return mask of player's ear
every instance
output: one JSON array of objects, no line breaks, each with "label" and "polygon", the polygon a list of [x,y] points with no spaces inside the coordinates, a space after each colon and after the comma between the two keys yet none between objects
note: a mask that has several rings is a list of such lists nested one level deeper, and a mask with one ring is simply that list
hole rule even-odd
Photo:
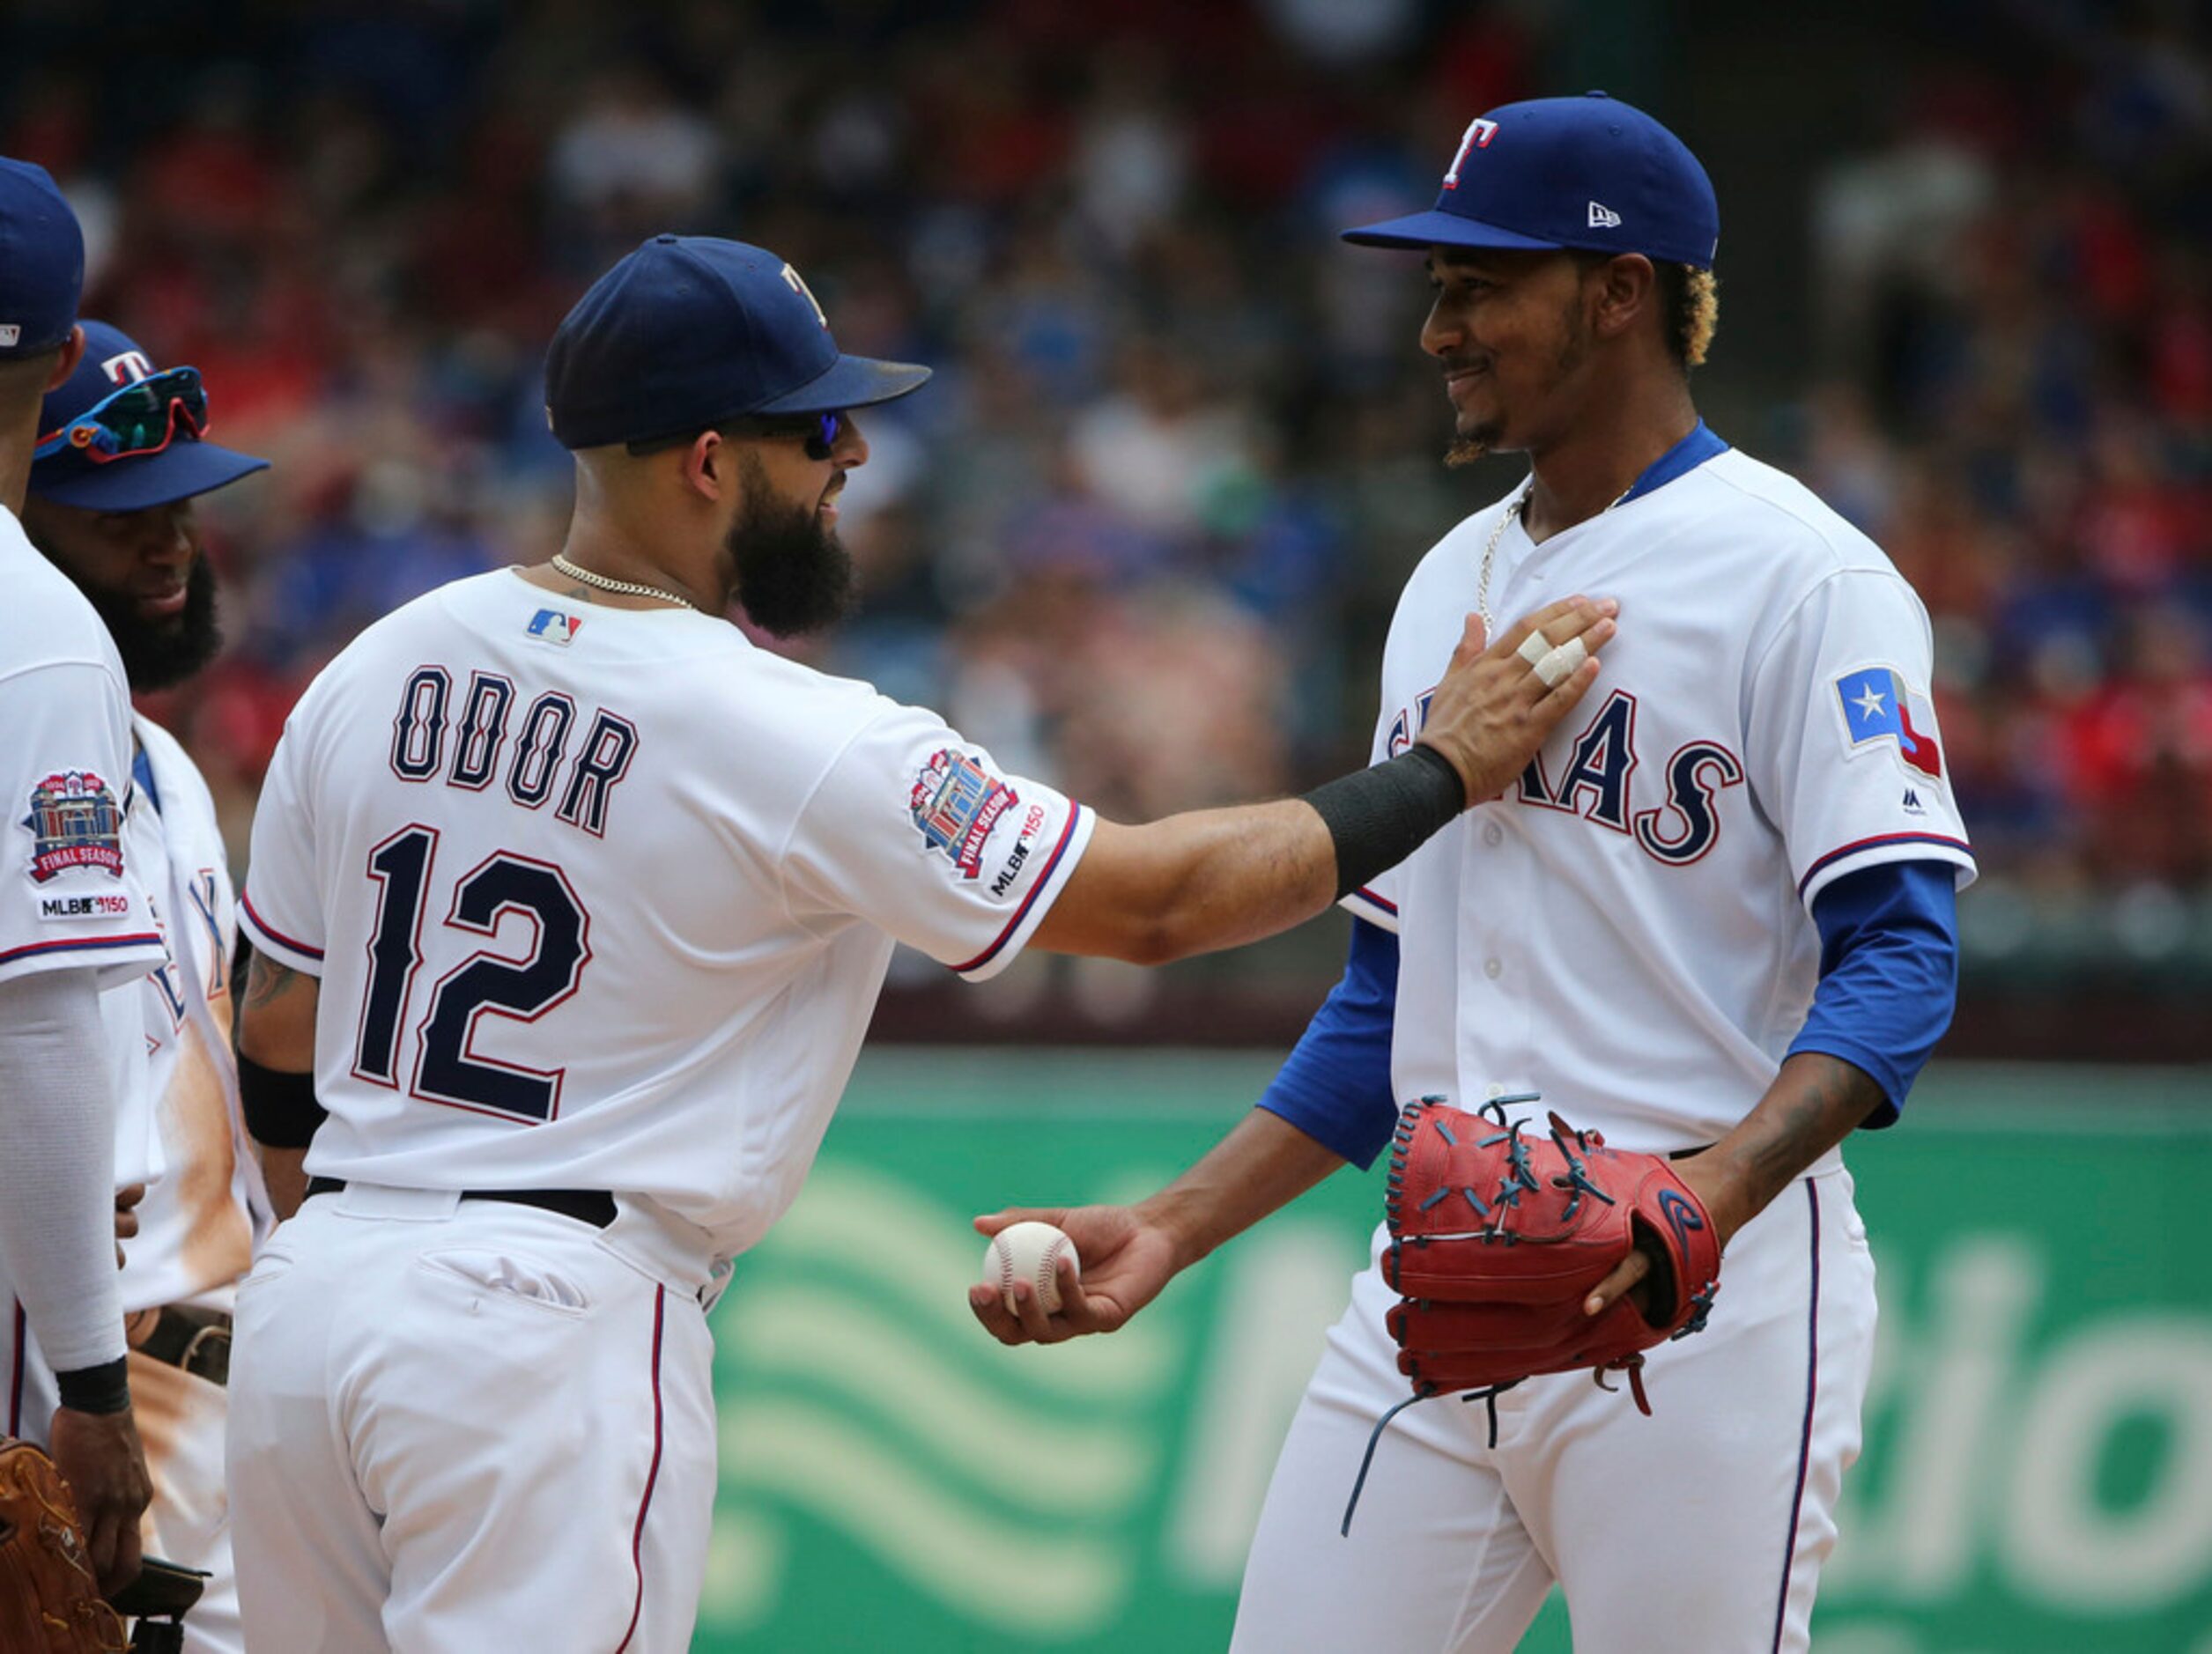
[{"label": "player's ear", "polygon": [[1651,261],[1641,254],[1627,254],[1610,258],[1599,267],[1592,326],[1602,337],[1616,337],[1628,331],[1656,300],[1656,274]]},{"label": "player's ear", "polygon": [[684,453],[682,469],[686,484],[705,498],[720,501],[736,484],[734,451],[721,433],[710,428],[701,432]]},{"label": "player's ear", "polygon": [[73,374],[83,357],[86,342],[82,325],[73,325],[68,338],[63,341],[57,353],[58,359],[45,388],[49,391],[59,388]]}]

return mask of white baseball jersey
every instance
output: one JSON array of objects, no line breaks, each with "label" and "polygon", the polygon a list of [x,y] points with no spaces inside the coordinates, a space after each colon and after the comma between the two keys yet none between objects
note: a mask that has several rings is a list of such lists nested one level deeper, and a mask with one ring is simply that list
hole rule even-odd
[{"label": "white baseball jersey", "polygon": [[936,716],[758,650],[723,620],[692,612],[577,606],[504,571],[448,585],[372,626],[317,678],[292,715],[269,773],[256,820],[241,919],[255,944],[282,964],[322,978],[316,1089],[329,1113],[306,1162],[315,1175],[420,1189],[569,1187],[645,1197],[699,1227],[724,1258],[754,1243],[788,1203],[810,1166],[863,1035],[896,939],[977,980],[996,973],[1025,943],[1083,853],[1093,817],[1048,786],[1006,775]]},{"label": "white baseball jersey", "polygon": [[198,770],[170,733],[140,715],[132,720],[141,749],[136,801],[159,824],[159,861],[146,869],[147,883],[156,890],[170,957],[142,979],[139,994],[153,1114],[166,1170],[138,1206],[139,1232],[127,1245],[122,1286],[127,1311],[188,1300],[227,1308],[233,1284],[248,1266],[253,1242],[270,1222],[255,1163],[243,1141],[232,1041],[231,958],[235,939],[233,893],[214,804]]},{"label": "white baseball jersey", "polygon": [[[1468,814],[1346,905],[1400,936],[1392,1078],[1400,1098],[1439,1094],[1470,1108],[1504,1092],[1538,1091],[1544,1106],[1625,1148],[1657,1151],[1713,1141],[1755,1107],[1805,1019],[1817,979],[1819,941],[1808,906],[1831,880],[1883,861],[1936,860],[1972,875],[1927,696],[1932,647],[1925,612],[1881,553],[1788,476],[1727,450],[1536,546],[1516,521],[1499,536],[1489,587],[1491,614],[1509,618],[1577,591],[1620,600],[1620,628],[1594,685],[1514,786]],[[1385,1434],[1349,1541],[1337,1516],[1375,1421],[1408,1394],[1385,1318],[1396,1296],[1374,1265],[1360,1275],[1291,1426],[1254,1536],[1232,1649],[1269,1654],[1369,1646],[1478,1654],[1515,1647],[1555,1582],[1565,1589],[1578,1646],[1803,1649],[1843,1471],[1857,1454],[1875,1313],[1873,1264],[1840,1156],[1831,1152],[1732,1236],[1706,1331],[1647,1352],[1651,1419],[1580,1371],[1528,1378],[1483,1409],[1440,1400],[1407,1410]],[[1378,758],[1409,742],[1475,599],[1502,502],[1454,528],[1417,569],[1386,649]]]},{"label": "white baseball jersey", "polygon": [[144,869],[159,860],[159,827],[133,794],[129,694],[124,668],[105,627],[81,593],[29,543],[15,515],[0,506],[0,800],[5,809],[6,863],[0,879],[0,981],[42,970],[97,968],[110,1037],[100,1057],[113,1070],[118,1111],[118,1172],[122,1181],[148,1181],[161,1169],[148,1104],[137,982],[167,957]]},{"label": "white baseball jersey", "polygon": [[[1346,904],[1401,937],[1392,1078],[1400,1098],[1439,1094],[1471,1107],[1500,1092],[1534,1091],[1619,1147],[1654,1151],[1714,1141],[1755,1106],[1804,1021],[1818,977],[1819,938],[1807,909],[1825,884],[1852,870],[1904,859],[1951,862],[1963,885],[1974,873],[1928,698],[1933,645],[1923,606],[1879,550],[1790,476],[1727,450],[1666,484],[1533,545],[1517,518],[1498,540],[1489,608],[1502,621],[1576,592],[1620,600],[1620,631],[1588,695],[1503,797],[1476,808]],[[1505,504],[1467,519],[1431,551],[1409,581],[1388,634],[1375,757],[1401,752],[1415,734],[1476,593],[1483,551]]]}]

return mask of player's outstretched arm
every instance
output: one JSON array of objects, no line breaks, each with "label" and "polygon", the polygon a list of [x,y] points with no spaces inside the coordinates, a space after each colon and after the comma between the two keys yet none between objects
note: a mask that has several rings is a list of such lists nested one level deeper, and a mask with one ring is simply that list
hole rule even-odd
[{"label": "player's outstretched arm", "polygon": [[1050,1222],[1069,1235],[1084,1263],[1079,1280],[1064,1256],[1060,1264],[1061,1311],[1047,1315],[1027,1280],[1013,1281],[1016,1311],[1010,1312],[995,1286],[980,1285],[970,1288],[971,1309],[980,1324],[1003,1344],[1055,1343],[1078,1335],[1116,1331],[1159,1293],[1174,1276],[1232,1237],[1310,1189],[1346,1162],[1274,1113],[1255,1108],[1201,1159],[1159,1193],[1133,1206],[1007,1209],[975,1219],[976,1229],[989,1236],[1020,1220]]},{"label": "player's outstretched arm", "polygon": [[1324,786],[1301,799],[1233,809],[1190,812],[1138,827],[1099,821],[1088,849],[1033,939],[1032,947],[1155,964],[1256,941],[1302,922],[1402,859],[1469,804],[1491,799],[1520,773],[1547,736],[1597,678],[1596,653],[1614,636],[1616,604],[1578,596],[1557,602],[1518,623],[1486,647],[1480,620],[1470,616],[1413,752]]}]

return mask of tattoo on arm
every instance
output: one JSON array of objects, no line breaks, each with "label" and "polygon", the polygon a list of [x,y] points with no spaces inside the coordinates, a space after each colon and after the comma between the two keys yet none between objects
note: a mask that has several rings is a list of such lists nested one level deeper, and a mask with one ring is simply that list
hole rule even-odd
[{"label": "tattoo on arm", "polygon": [[261,1010],[298,986],[301,979],[301,974],[270,959],[263,954],[255,953],[250,962],[244,1005],[248,1010]]}]

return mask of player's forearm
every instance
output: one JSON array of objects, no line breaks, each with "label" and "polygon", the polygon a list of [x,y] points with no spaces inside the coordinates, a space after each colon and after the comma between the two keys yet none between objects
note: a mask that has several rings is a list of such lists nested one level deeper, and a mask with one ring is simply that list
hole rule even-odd
[{"label": "player's forearm", "polygon": [[1824,1053],[1801,1052],[1787,1058],[1756,1109],[1711,1149],[1683,1163],[1683,1172],[1705,1200],[1725,1240],[1764,1208],[1785,1188],[1886,1102],[1881,1085],[1855,1066]]},{"label": "player's forearm", "polygon": [[1052,951],[1112,956],[1153,965],[1270,936],[1322,912],[1335,897],[1337,863],[1332,838],[1320,814],[1304,801],[1286,801],[1257,806],[1186,813],[1139,827],[1100,821],[1081,863],[1038,932],[1033,944]]},{"label": "player's forearm", "polygon": [[114,1243],[115,1102],[94,971],[73,970],[43,972],[0,984],[0,1266],[24,1307],[28,1324],[50,1368],[66,1374],[116,1362],[126,1353]]},{"label": "player's forearm", "polygon": [[1175,1243],[1178,1272],[1203,1258],[1219,1245],[1291,1201],[1346,1163],[1342,1157],[1274,1113],[1254,1109],[1196,1163],[1159,1193],[1140,1203],[1136,1209],[1142,1221],[1170,1235]]}]

